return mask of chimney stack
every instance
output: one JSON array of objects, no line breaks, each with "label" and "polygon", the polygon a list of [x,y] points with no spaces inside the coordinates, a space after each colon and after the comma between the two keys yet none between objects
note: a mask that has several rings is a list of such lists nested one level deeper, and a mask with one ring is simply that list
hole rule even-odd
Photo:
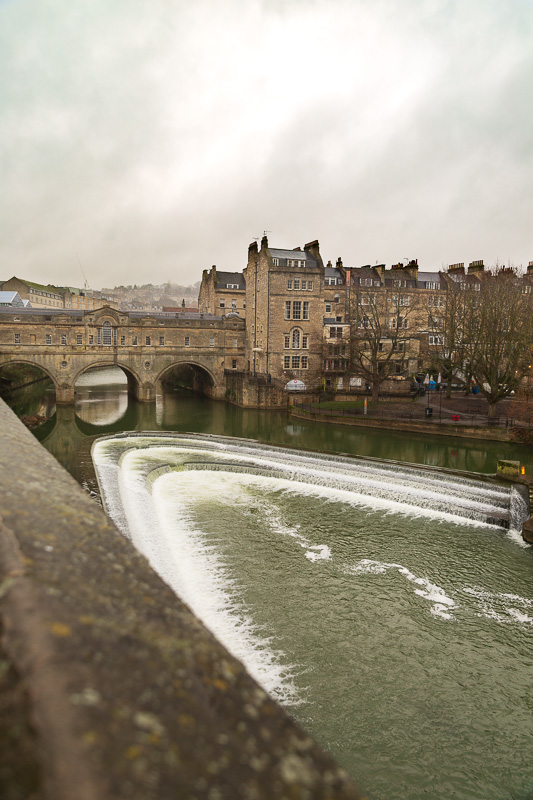
[{"label": "chimney stack", "polygon": [[484,272],[484,265],[483,260],[477,260],[469,263],[468,274],[475,274]]}]

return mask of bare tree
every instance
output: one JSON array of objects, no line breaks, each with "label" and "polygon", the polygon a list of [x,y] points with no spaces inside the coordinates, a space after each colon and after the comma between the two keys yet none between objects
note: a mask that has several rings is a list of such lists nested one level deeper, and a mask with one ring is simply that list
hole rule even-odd
[{"label": "bare tree", "polygon": [[410,353],[414,337],[411,330],[418,306],[417,292],[381,287],[374,289],[358,289],[352,293],[352,327],[350,341],[350,351],[351,371],[360,376],[371,386],[373,402],[377,402],[382,384],[394,374],[404,371],[406,358]]},{"label": "bare tree", "polygon": [[480,291],[465,291],[464,338],[464,354],[470,369],[489,405],[489,418],[496,416],[497,403],[517,390],[522,380],[530,369],[533,338],[533,295],[529,294],[522,278],[513,268],[498,268],[495,272],[486,275],[481,282]]},{"label": "bare tree", "polygon": [[433,359],[434,365],[447,380],[446,397],[451,398],[451,385],[453,380],[464,380],[464,362],[465,294],[464,285],[450,279],[446,292],[440,292],[436,295],[430,295],[428,299],[428,331],[433,340]]}]

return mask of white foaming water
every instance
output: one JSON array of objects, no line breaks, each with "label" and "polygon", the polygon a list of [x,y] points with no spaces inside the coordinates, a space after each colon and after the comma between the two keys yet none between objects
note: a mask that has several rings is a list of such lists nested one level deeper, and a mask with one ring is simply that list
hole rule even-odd
[{"label": "white foaming water", "polygon": [[395,570],[409,581],[422,588],[415,589],[414,593],[432,603],[430,611],[434,616],[449,620],[453,619],[453,609],[456,604],[454,600],[448,596],[442,588],[425,578],[418,577],[408,569],[400,564],[381,562],[369,559],[364,559],[352,567],[347,568],[346,572],[353,575],[370,574],[376,575],[385,573],[390,570]]},{"label": "white foaming water", "polygon": [[477,587],[464,587],[462,591],[476,602],[478,616],[482,616],[504,624],[519,623],[527,625],[533,625],[533,617],[529,612],[533,612],[533,600],[509,593],[493,593]]},{"label": "white foaming water", "polygon": [[301,526],[289,527],[284,524],[281,518],[281,512],[273,506],[264,510],[264,516],[272,531],[294,538],[302,548],[306,549],[305,557],[310,561],[331,560],[332,555],[331,550],[327,545],[311,545],[309,540],[298,531]]},{"label": "white foaming water", "polygon": [[[196,527],[193,511],[197,503],[245,506],[249,487],[297,495],[412,517],[424,516],[436,521],[481,527],[497,519],[510,519],[511,500],[517,515],[523,512],[521,497],[504,487],[472,480],[448,477],[440,473],[317,454],[307,454],[220,437],[189,435],[153,435],[109,437],[94,444],[93,456],[107,512],[158,572],[234,655],[245,663],[250,673],[273,695],[289,704],[297,701],[292,679],[295,669],[282,666],[279,652],[272,649],[272,641],[252,624],[248,610],[239,600],[239,587],[208,533]],[[455,619],[458,602],[427,577],[419,577],[403,564],[364,559],[343,571],[353,575],[397,573],[413,586],[416,595],[429,602],[431,615],[446,620]],[[335,561],[330,547],[303,535],[299,525],[286,525],[280,508],[270,503],[262,507],[263,518],[272,533],[292,538],[307,561],[319,565]],[[497,610],[485,597],[465,588],[487,618],[530,624],[531,619],[519,600],[507,598],[507,610]]]}]

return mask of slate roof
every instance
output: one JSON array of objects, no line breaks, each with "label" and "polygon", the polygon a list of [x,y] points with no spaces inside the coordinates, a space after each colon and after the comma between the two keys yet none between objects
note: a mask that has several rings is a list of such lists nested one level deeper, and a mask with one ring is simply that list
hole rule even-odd
[{"label": "slate roof", "polygon": [[418,282],[421,283],[430,282],[434,282],[441,283],[441,277],[439,272],[424,272],[418,271]]},{"label": "slate roof", "polygon": [[317,260],[309,252],[302,250],[290,250],[274,248],[269,248],[271,256],[280,259],[293,259],[306,261],[310,265],[317,265]]},{"label": "slate roof", "polygon": [[233,284],[238,284],[239,290],[245,290],[246,286],[244,277],[242,273],[238,272],[217,272],[217,288],[225,288],[228,283]]},{"label": "slate roof", "polygon": [[[102,309],[87,310],[77,309],[62,309],[27,307],[29,308],[9,306],[11,307],[0,307],[0,313],[37,315],[40,316],[47,316],[58,315],[82,318],[84,315],[93,314]],[[175,318],[176,313],[157,311],[148,311],[144,310],[136,311],[122,311],[115,309],[110,309],[116,313],[133,318],[155,317],[164,319]],[[205,319],[216,321],[220,321],[220,318],[215,315],[206,313],[183,313],[179,312],[179,317],[192,320]]]}]

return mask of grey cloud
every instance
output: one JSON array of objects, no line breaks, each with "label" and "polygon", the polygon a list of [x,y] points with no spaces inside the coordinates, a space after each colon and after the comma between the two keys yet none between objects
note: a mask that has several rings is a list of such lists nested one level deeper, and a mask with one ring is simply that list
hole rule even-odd
[{"label": "grey cloud", "polygon": [[109,4],[99,0],[80,8],[54,0],[17,0],[0,6],[0,143],[2,163],[0,274],[61,283],[78,283],[77,252],[93,285],[168,280],[191,283],[213,262],[226,269],[242,269],[250,239],[271,228],[270,241],[291,247],[318,236],[324,257],[356,264],[416,256],[430,270],[455,260],[509,258],[518,263],[533,259],[530,226],[533,210],[528,183],[531,172],[533,116],[531,104],[533,8],[530,2],[415,0],[400,4],[386,0],[371,4],[350,0],[278,3],[254,1],[244,7],[235,0],[171,4],[158,0]]}]

